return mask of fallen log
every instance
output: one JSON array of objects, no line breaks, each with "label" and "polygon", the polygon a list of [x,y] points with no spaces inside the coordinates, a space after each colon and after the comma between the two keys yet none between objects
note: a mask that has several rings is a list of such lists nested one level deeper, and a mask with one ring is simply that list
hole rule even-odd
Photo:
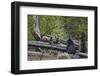
[{"label": "fallen log", "polygon": [[49,56],[49,54],[45,53],[44,54],[41,52],[29,51],[28,52],[29,55],[34,55],[41,56],[41,55],[45,56]]},{"label": "fallen log", "polygon": [[76,54],[83,58],[87,58],[88,56],[86,53],[78,52],[78,54]]},{"label": "fallen log", "polygon": [[62,50],[64,53],[66,50],[66,45],[62,44],[52,44],[51,46],[51,44],[47,42],[37,41],[29,41],[28,44],[28,48],[32,48],[36,47],[45,48],[57,50]]},{"label": "fallen log", "polygon": [[[61,43],[57,44],[51,44],[47,42],[37,41],[30,41],[28,42],[28,46],[29,50],[31,48],[37,47],[38,49],[39,47],[42,48],[52,49],[63,52],[67,52],[66,47],[68,46],[66,45]],[[78,55],[81,57],[86,57],[87,59],[88,55],[86,53],[78,52]]]}]

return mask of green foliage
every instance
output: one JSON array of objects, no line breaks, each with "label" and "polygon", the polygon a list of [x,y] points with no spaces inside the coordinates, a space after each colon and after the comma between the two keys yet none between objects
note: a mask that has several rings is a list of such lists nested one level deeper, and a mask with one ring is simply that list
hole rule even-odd
[{"label": "green foliage", "polygon": [[33,17],[34,16],[28,15],[28,40],[33,40],[34,39],[33,32],[34,27],[33,26],[34,22]]},{"label": "green foliage", "polygon": [[63,20],[64,25],[66,33],[69,35],[71,35],[73,37],[78,37],[79,39],[79,36],[82,32],[87,33],[87,29],[88,31],[87,27],[88,23],[87,24],[88,20],[87,17],[64,17]]},{"label": "green foliage", "polygon": [[61,17],[59,16],[40,16],[40,29],[42,33],[45,33],[46,31],[46,35],[51,35],[49,36],[55,37],[55,36],[60,38],[61,37],[62,38],[64,34],[62,33],[64,33],[63,30],[61,21]]},{"label": "green foliage", "polygon": [[[83,32],[87,34],[88,28],[87,30],[88,22],[88,18],[86,17],[77,17],[65,16],[67,17],[61,16],[40,16],[40,29],[41,35],[45,34],[43,35],[48,35],[54,37],[56,37],[62,39],[66,39],[68,35],[70,35],[74,38],[77,37],[75,38],[79,38],[79,35]],[[28,19],[28,40],[34,40],[34,37],[32,33],[33,33],[34,29],[33,24],[34,26],[34,21],[33,16],[30,16],[29,14]]]}]

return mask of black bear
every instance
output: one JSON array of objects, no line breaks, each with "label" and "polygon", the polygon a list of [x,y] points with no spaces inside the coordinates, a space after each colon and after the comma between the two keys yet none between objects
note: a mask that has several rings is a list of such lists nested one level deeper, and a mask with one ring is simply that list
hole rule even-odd
[{"label": "black bear", "polygon": [[76,48],[74,43],[70,38],[67,40],[67,43],[66,46],[67,44],[66,51],[71,54],[75,54],[76,52]]}]

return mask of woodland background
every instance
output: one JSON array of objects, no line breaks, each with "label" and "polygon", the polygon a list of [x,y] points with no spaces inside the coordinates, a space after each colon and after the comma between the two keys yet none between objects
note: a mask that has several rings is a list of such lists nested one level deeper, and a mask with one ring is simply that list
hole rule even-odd
[{"label": "woodland background", "polygon": [[[68,39],[71,38],[71,40],[78,44],[79,46],[77,50],[87,54],[87,35],[88,27],[87,29],[88,25],[88,18],[86,17],[79,17],[63,16],[48,16],[36,15],[38,16],[32,15],[28,15],[28,41],[31,41],[32,44],[32,41],[38,41],[49,42],[52,46],[51,48],[53,48],[53,46],[52,44],[58,44],[63,43],[64,45],[61,44],[61,46],[66,46],[67,42]],[[79,58],[83,58],[81,57],[77,57],[73,55],[69,55],[69,53],[64,53],[62,51],[58,52],[58,50],[45,49],[41,49],[41,48],[36,49],[36,47],[34,47],[31,51],[36,51],[31,54],[32,52],[31,52],[27,55],[29,55],[29,60],[36,60],[41,59],[39,60],[46,59],[56,59],[57,56],[57,59],[68,59],[75,58],[73,59]],[[63,53],[63,55],[64,56],[58,57],[58,53]],[[44,56],[44,52],[50,53],[46,55],[45,54]],[[40,43],[34,43],[38,45],[40,45]],[[72,47],[71,45],[70,49],[72,48],[74,49],[73,45]],[[37,53],[37,52],[41,52],[42,53]],[[41,45],[45,45],[43,44],[45,43],[41,44]],[[28,49],[29,51],[30,51],[30,49]],[[80,47],[80,50],[79,49]],[[41,58],[38,58],[39,57]],[[35,53],[35,55],[34,54]]]}]

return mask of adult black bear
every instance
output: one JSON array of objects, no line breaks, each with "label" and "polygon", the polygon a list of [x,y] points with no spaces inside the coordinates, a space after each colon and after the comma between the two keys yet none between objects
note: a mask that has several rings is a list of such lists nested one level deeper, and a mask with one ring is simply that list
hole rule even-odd
[{"label": "adult black bear", "polygon": [[66,43],[67,46],[66,51],[71,54],[75,54],[76,52],[76,48],[74,42],[69,38],[67,41],[67,45]]}]

